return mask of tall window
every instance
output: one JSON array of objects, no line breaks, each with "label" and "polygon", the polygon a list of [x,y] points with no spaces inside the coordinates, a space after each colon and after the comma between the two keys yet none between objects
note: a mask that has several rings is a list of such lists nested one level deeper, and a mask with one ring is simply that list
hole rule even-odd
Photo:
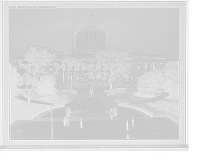
[{"label": "tall window", "polygon": [[157,68],[156,67],[156,64],[153,64],[153,69]]},{"label": "tall window", "polygon": [[140,70],[140,64],[138,64],[138,70]]},{"label": "tall window", "polygon": [[148,68],[148,64],[145,64],[145,70],[149,69]]}]

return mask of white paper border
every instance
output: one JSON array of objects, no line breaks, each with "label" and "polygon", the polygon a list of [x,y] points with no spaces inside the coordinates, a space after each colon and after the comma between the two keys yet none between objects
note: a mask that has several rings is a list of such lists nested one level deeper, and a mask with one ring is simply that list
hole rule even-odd
[{"label": "white paper border", "polygon": [[[147,148],[152,147],[161,148],[165,147],[172,148],[181,147],[185,147],[185,139],[186,134],[185,130],[186,124],[186,120],[185,116],[186,110],[186,2],[91,2],[28,2],[3,2],[3,96],[3,143],[4,147],[21,148],[71,148],[78,148],[82,147],[91,148],[102,148],[111,148],[115,147],[119,148],[134,148],[143,147]],[[171,140],[126,140],[63,140],[10,140],[9,109],[9,80],[8,76],[9,72],[9,6],[54,6],[56,7],[51,9],[70,8],[179,8],[179,49],[180,71],[180,86],[179,115],[179,139]]]}]

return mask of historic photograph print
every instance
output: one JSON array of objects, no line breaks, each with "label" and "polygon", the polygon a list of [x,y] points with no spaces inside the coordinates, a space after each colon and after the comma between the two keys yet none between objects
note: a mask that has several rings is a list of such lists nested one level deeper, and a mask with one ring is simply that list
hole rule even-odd
[{"label": "historic photograph print", "polygon": [[108,7],[79,7],[60,7],[47,3],[38,6],[33,3],[22,5],[9,5],[9,29],[9,91],[10,96],[9,119],[9,140],[14,141],[42,141],[47,140],[52,141],[65,140],[98,140],[155,141],[180,140],[180,111],[186,107],[180,106],[180,57],[180,12],[178,7],[136,7]]}]

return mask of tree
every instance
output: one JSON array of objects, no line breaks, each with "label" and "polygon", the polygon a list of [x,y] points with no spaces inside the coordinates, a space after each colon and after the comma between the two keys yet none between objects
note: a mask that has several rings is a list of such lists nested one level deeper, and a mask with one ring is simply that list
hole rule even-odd
[{"label": "tree", "polygon": [[43,76],[49,74],[50,72],[49,68],[52,66],[53,66],[53,61],[54,61],[56,57],[56,53],[50,48],[52,47],[43,47],[39,45],[37,46],[30,44],[27,48],[24,53],[24,60],[20,63],[19,67],[20,65],[26,74],[31,76],[30,88],[27,94],[22,91],[21,91],[28,100],[29,108],[28,107],[29,114],[30,116],[30,101],[35,93],[37,88],[37,84],[41,76]]},{"label": "tree", "polygon": [[23,75],[23,79],[25,86],[26,84],[26,89],[28,89],[28,87],[32,84],[33,80],[32,81],[33,76],[32,78],[31,75],[27,72],[26,71]]},{"label": "tree", "polygon": [[10,81],[11,85],[10,83],[11,92],[11,96],[14,97],[21,93],[23,93],[19,87],[23,85],[24,84],[23,77],[17,72],[17,68],[14,66],[10,65],[11,74]]},{"label": "tree", "polygon": [[154,69],[156,70],[153,70],[149,72],[145,72],[138,80],[138,88],[137,88],[139,93],[156,93],[162,91],[163,91],[163,86],[165,78],[164,79],[163,72],[160,70]]},{"label": "tree", "polygon": [[164,74],[165,80],[164,87],[164,91],[169,93],[170,94],[168,98],[175,100],[178,100],[179,98],[179,62],[177,61],[173,61],[175,62],[168,62],[165,66],[163,76]]},{"label": "tree", "polygon": [[60,63],[61,63],[60,66],[56,69],[58,70],[62,69],[63,79],[64,82],[65,80],[65,75],[67,76],[68,80],[70,83],[71,90],[72,90],[76,82],[76,81],[80,80],[85,81],[84,76],[86,75],[85,71],[87,66],[86,65],[85,63],[80,60],[66,56],[65,56],[61,58]]},{"label": "tree", "polygon": [[[130,74],[130,70],[131,64],[127,62],[126,58],[128,57],[128,53],[121,51],[108,50],[106,51],[98,52],[96,56],[97,61],[97,66],[99,69],[99,75],[96,75],[100,78],[109,82],[110,88],[111,89],[113,89],[113,85],[118,81],[121,81],[122,78],[128,79]],[[102,71],[103,73],[100,72]]]},{"label": "tree", "polygon": [[55,87],[54,89],[55,82],[55,78],[52,76],[44,76],[40,78],[40,80],[37,85],[37,89],[36,91],[39,95],[44,96],[57,96],[56,91]]}]

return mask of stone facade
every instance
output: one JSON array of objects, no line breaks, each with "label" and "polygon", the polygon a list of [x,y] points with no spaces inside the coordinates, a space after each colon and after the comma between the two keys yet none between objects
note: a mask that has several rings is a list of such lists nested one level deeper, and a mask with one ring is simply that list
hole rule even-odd
[{"label": "stone facade", "polygon": [[102,29],[97,29],[99,28],[92,26],[88,26],[90,27],[86,27],[83,29],[78,30],[75,32],[76,36],[76,52],[78,52],[90,50],[96,50],[105,49],[106,47],[106,31]]}]

